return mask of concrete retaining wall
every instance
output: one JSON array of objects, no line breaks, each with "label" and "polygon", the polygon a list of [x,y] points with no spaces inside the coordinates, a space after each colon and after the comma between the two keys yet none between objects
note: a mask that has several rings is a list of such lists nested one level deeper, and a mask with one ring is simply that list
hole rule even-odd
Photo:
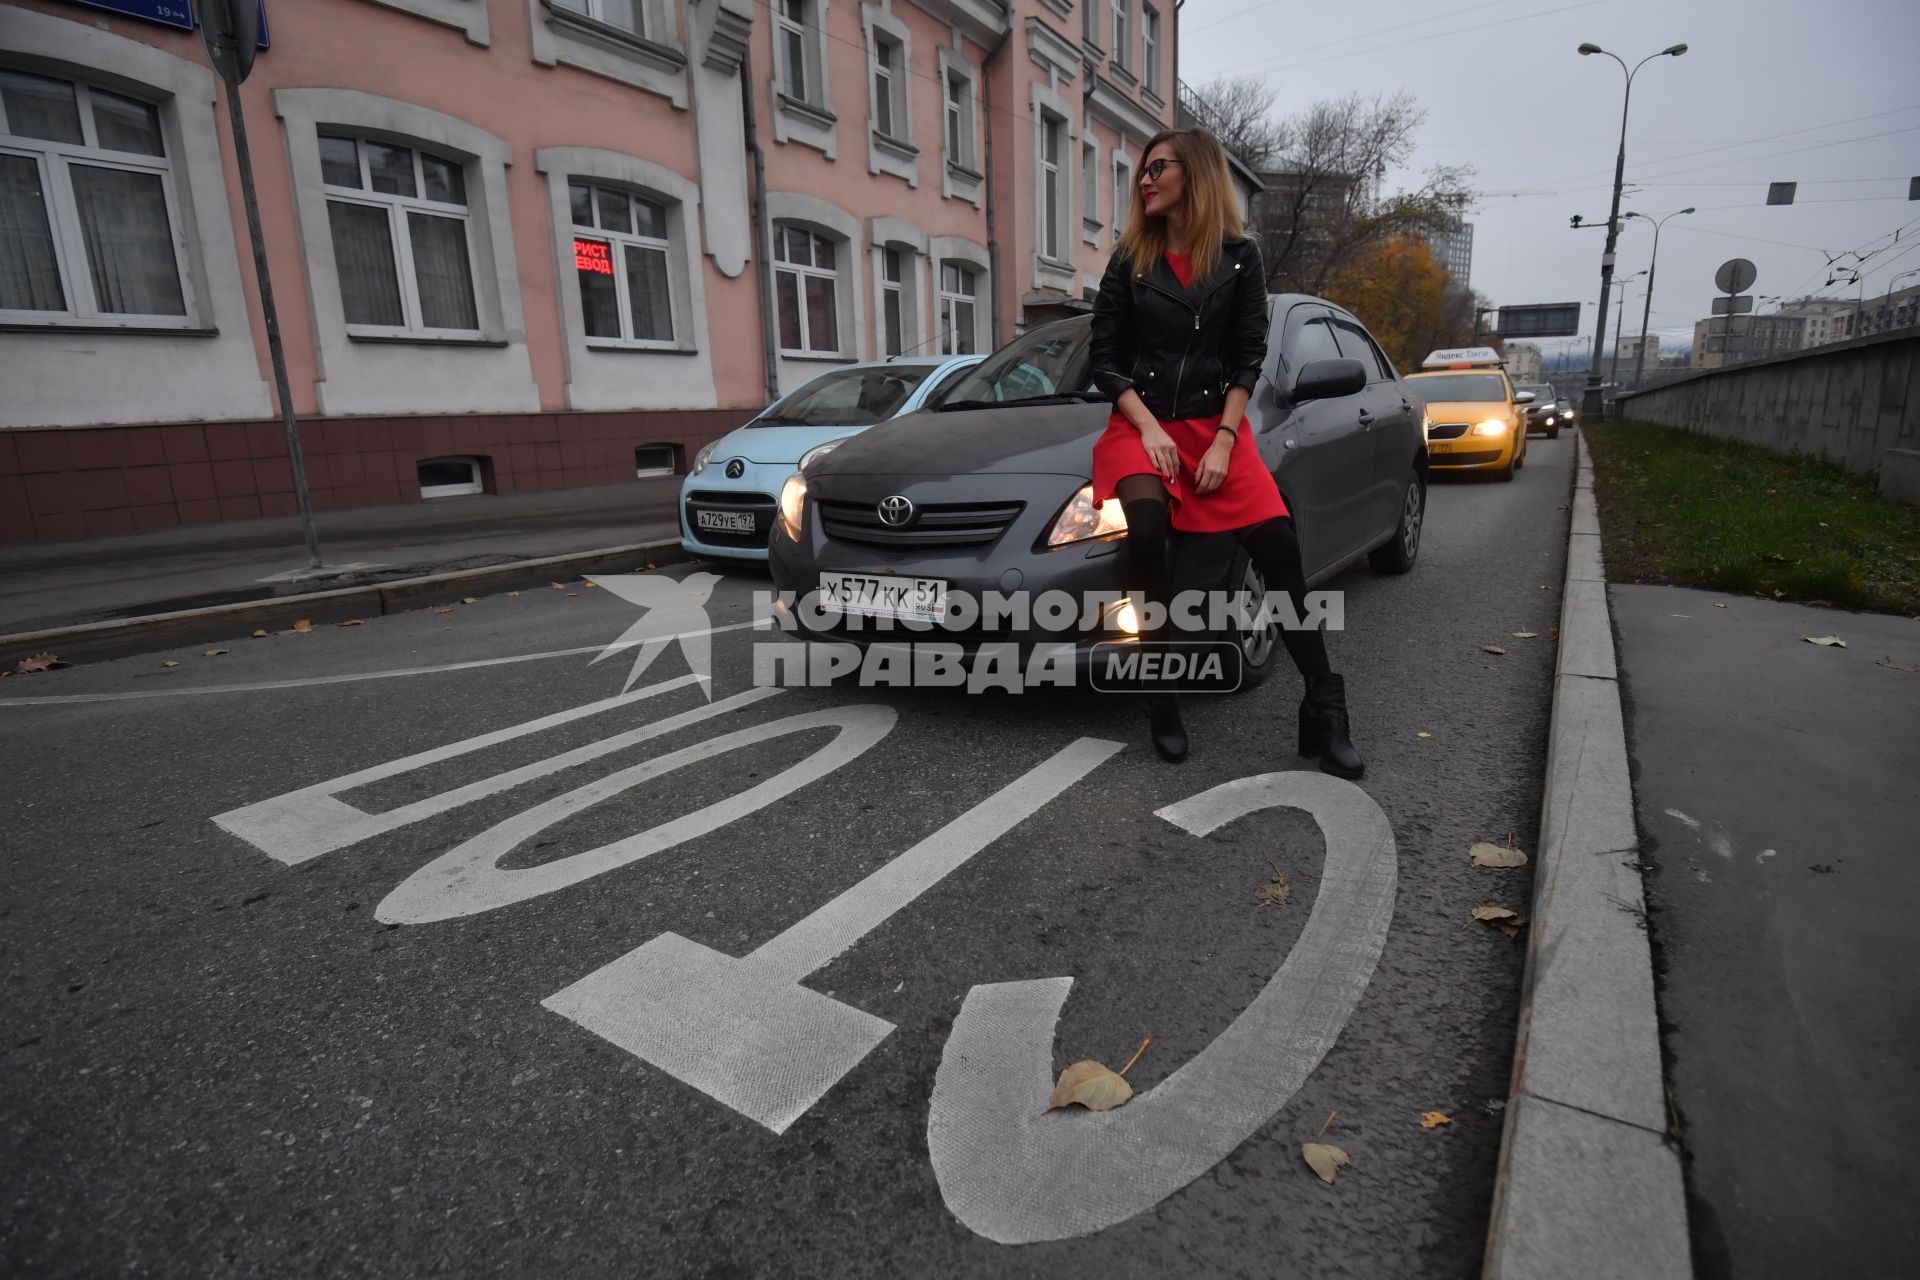
[{"label": "concrete retaining wall", "polygon": [[1619,396],[1617,415],[1792,452],[1815,455],[1860,473],[1882,468],[1891,449],[1920,449],[1920,328],[1909,328],[1695,374],[1671,383]]}]

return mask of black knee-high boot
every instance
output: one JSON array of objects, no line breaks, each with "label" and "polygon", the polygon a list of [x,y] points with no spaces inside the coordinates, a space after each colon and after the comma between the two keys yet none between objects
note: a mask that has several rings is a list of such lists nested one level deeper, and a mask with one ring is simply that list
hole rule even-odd
[{"label": "black knee-high boot", "polygon": [[[1344,678],[1332,672],[1324,638],[1320,630],[1281,629],[1282,640],[1307,686],[1298,714],[1300,755],[1318,760],[1321,770],[1342,778],[1357,779],[1364,775],[1364,762],[1352,742]],[[1296,618],[1304,616],[1306,585],[1298,544],[1289,519],[1273,519],[1242,533],[1241,539],[1270,590],[1286,594]]]},{"label": "black knee-high boot", "polygon": [[[1157,499],[1140,499],[1122,502],[1128,526],[1127,548],[1130,586],[1164,610],[1171,601],[1169,549],[1170,531],[1166,501]],[[1184,760],[1188,752],[1188,741],[1176,693],[1153,693],[1146,696],[1151,742],[1161,758],[1177,763]],[[1143,642],[1160,638],[1169,631],[1164,622],[1151,633],[1143,627],[1138,637]]]}]

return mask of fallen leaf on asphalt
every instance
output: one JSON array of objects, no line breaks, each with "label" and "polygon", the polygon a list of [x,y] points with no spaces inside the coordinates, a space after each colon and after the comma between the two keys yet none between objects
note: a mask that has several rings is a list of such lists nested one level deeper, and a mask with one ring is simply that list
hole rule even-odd
[{"label": "fallen leaf on asphalt", "polygon": [[1496,655],[1505,655],[1505,649],[1499,646],[1483,644],[1479,648],[1484,652]]},{"label": "fallen leaf on asphalt", "polygon": [[1526,854],[1509,843],[1505,846],[1488,842],[1477,842],[1471,846],[1469,852],[1473,865],[1481,867],[1510,868],[1526,865],[1528,859]]},{"label": "fallen leaf on asphalt", "polygon": [[1472,915],[1475,920],[1488,924],[1498,929],[1510,939],[1516,937],[1520,928],[1528,922],[1526,916],[1503,907],[1491,906],[1473,908]]},{"label": "fallen leaf on asphalt", "polygon": [[1432,734],[1427,731],[1418,731],[1417,736],[1423,738],[1431,738]]},{"label": "fallen leaf on asphalt", "polygon": [[577,598],[578,592],[570,591],[565,593],[567,598]]},{"label": "fallen leaf on asphalt", "polygon": [[550,588],[557,590],[565,590],[566,588],[565,584],[557,582],[550,582]]},{"label": "fallen leaf on asphalt", "polygon": [[521,593],[518,591],[510,591],[505,594],[510,598],[515,598],[519,597]]},{"label": "fallen leaf on asphalt", "polygon": [[469,605],[474,605],[480,602],[477,597],[466,597],[462,599],[462,604]]},{"label": "fallen leaf on asphalt", "polygon": [[1516,631],[1509,634],[1516,638],[1537,638],[1538,633],[1531,631]]},{"label": "fallen leaf on asphalt", "polygon": [[1292,890],[1288,878],[1276,869],[1272,881],[1259,887],[1254,890],[1254,897],[1263,906],[1285,906],[1290,902]]},{"label": "fallen leaf on asphalt", "polygon": [[1817,637],[1802,635],[1801,639],[1809,643],[1826,647],[1847,647],[1846,642],[1833,635]]},{"label": "fallen leaf on asphalt", "polygon": [[251,633],[251,638],[269,638],[269,632],[264,629],[258,629]]},{"label": "fallen leaf on asphalt", "polygon": [[1350,1163],[1350,1156],[1343,1150],[1330,1144],[1311,1142],[1303,1145],[1300,1154],[1324,1183],[1333,1184],[1340,1169]]},{"label": "fallen leaf on asphalt", "polygon": [[1714,602],[1712,607],[1724,609],[1728,607],[1724,602]]},{"label": "fallen leaf on asphalt", "polygon": [[1077,1104],[1093,1111],[1105,1111],[1122,1105],[1132,1097],[1133,1089],[1121,1076],[1095,1061],[1086,1060],[1072,1064],[1063,1071],[1049,1101],[1047,1111]]},{"label": "fallen leaf on asphalt", "polygon": [[163,666],[167,668],[173,668],[179,666],[179,662],[172,660],[163,660]]},{"label": "fallen leaf on asphalt", "polygon": [[1430,1130],[1445,1125],[1454,1123],[1450,1117],[1438,1111],[1427,1111],[1422,1113],[1421,1128]]},{"label": "fallen leaf on asphalt", "polygon": [[19,660],[14,670],[20,674],[33,674],[69,666],[51,653],[43,653]]},{"label": "fallen leaf on asphalt", "polygon": [[1819,599],[1810,600],[1803,602],[1810,607],[1832,607],[1830,601]]},{"label": "fallen leaf on asphalt", "polygon": [[433,611],[439,614],[447,614],[453,611],[452,606],[436,606]]},{"label": "fallen leaf on asphalt", "polygon": [[1884,657],[1876,661],[1876,664],[1893,669],[1909,672],[1920,672],[1920,666],[1909,665],[1894,660],[1889,657]]},{"label": "fallen leaf on asphalt", "polygon": [[655,562],[648,562],[643,566],[647,570],[652,570],[656,568]]},{"label": "fallen leaf on asphalt", "polygon": [[214,649],[203,652],[203,656],[211,657],[224,655],[230,652],[226,649]]},{"label": "fallen leaf on asphalt", "polygon": [[597,583],[589,580],[584,583],[584,589],[593,589],[597,588]]},{"label": "fallen leaf on asphalt", "polygon": [[310,619],[300,619],[295,622],[292,629],[296,633],[304,634],[314,630],[314,626]]},{"label": "fallen leaf on asphalt", "polygon": [[288,629],[280,630],[274,633],[276,636],[289,636],[297,633],[292,629]]},{"label": "fallen leaf on asphalt", "polygon": [[358,619],[347,619],[334,624],[339,627],[350,627],[364,625],[362,620]]}]

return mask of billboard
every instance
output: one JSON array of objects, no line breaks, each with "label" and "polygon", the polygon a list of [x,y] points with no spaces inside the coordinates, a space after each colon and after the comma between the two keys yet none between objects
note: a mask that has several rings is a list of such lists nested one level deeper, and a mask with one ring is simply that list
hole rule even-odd
[{"label": "billboard", "polygon": [[1498,311],[1497,331],[1503,340],[1568,336],[1578,335],[1581,303],[1575,302],[1562,304],[1538,304],[1500,307]]}]

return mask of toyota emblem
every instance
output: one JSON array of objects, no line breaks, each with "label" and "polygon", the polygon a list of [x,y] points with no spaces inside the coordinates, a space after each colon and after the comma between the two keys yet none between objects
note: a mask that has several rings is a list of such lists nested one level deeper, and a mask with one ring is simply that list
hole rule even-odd
[{"label": "toyota emblem", "polygon": [[745,468],[743,460],[736,458],[727,462],[724,474],[728,479],[738,479],[743,476]]},{"label": "toyota emblem", "polygon": [[877,513],[883,524],[893,527],[900,527],[909,523],[912,518],[914,510],[912,502],[902,495],[892,495],[880,501],[877,505]]}]

